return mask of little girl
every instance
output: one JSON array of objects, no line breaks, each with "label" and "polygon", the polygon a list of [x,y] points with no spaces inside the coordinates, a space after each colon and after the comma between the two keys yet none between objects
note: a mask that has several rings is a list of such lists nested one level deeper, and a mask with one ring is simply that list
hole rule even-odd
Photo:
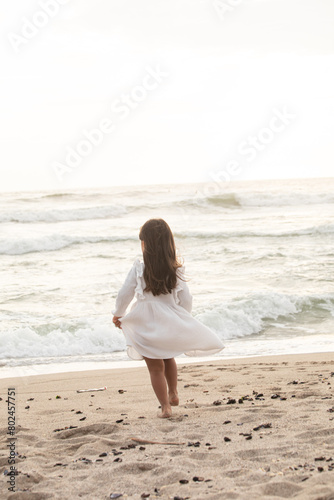
[{"label": "little girl", "polygon": [[[113,322],[116,326],[122,329],[126,340],[128,356],[139,361],[144,359],[149,370],[152,386],[161,405],[161,413],[157,416],[168,419],[172,414],[171,406],[177,406],[179,402],[177,387],[177,368],[174,357],[183,353],[189,356],[211,355],[222,350],[224,346],[215,333],[191,316],[192,298],[184,278],[184,268],[177,260],[173,235],[167,223],[161,219],[150,219],[142,227],[139,234],[144,262],[136,260],[117,296]],[[135,295],[137,299],[127,315],[125,311]]]}]

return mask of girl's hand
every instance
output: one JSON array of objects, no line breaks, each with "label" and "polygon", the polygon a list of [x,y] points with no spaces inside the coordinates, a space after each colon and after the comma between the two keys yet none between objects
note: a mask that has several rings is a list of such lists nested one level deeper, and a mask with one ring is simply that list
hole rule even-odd
[{"label": "girl's hand", "polygon": [[119,329],[123,329],[121,327],[121,322],[119,320],[121,317],[114,316],[113,319],[114,320],[112,320],[116,327],[121,328]]}]

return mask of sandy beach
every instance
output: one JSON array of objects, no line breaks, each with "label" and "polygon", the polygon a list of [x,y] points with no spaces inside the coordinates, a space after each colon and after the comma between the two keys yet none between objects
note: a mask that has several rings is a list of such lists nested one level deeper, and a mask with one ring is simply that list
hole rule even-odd
[{"label": "sandy beach", "polygon": [[[268,499],[287,498],[321,500],[334,500],[334,353],[310,354],[249,358],[179,365],[179,384],[180,406],[175,408],[172,419],[157,419],[158,405],[151,387],[146,367],[117,370],[102,370],[44,375],[0,380],[1,390],[1,470],[1,498],[33,500],[75,498],[102,499],[114,498],[229,499]],[[7,388],[15,389],[15,409],[16,427],[14,436],[8,435]],[[8,461],[11,448],[17,474],[12,476],[16,492],[9,491],[10,467]],[[77,393],[81,389],[106,387],[105,391]]]}]

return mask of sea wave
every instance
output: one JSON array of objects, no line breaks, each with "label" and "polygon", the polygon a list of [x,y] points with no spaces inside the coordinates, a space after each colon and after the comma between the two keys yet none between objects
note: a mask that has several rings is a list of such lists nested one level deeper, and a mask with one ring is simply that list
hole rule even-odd
[{"label": "sea wave", "polygon": [[273,207],[306,205],[327,204],[334,204],[334,193],[319,193],[317,194],[292,192],[290,193],[261,192],[243,193],[235,193],[231,192],[229,193],[219,194],[211,196],[199,196],[199,199],[202,199],[206,201],[208,205],[244,207]]},{"label": "sea wave", "polygon": [[[290,336],[292,327],[295,335],[300,329],[300,335],[305,335],[305,329],[301,327],[301,315],[308,315],[305,322],[309,327],[311,319],[319,325],[322,317],[325,322],[330,316],[334,317],[334,294],[329,294],[302,296],[270,292],[259,292],[236,298],[226,303],[219,304],[196,315],[197,319],[210,328],[228,345],[228,341],[257,334],[262,336],[268,328],[273,327],[281,339],[283,335]],[[111,324],[111,319],[107,317],[99,318],[82,318],[76,322],[47,323],[41,326],[28,326],[15,329],[11,331],[6,330],[0,331],[0,364],[7,364],[21,358],[39,358],[38,363],[47,358],[60,358],[66,356],[79,356],[124,351],[126,347],[123,334]],[[277,329],[277,321],[279,321],[281,329]]]},{"label": "sea wave", "polygon": [[302,229],[284,230],[285,231],[278,230],[266,231],[225,231],[223,232],[219,231],[215,232],[205,231],[193,231],[175,232],[174,235],[178,238],[216,238],[214,239],[237,237],[276,237],[299,236],[307,235],[326,234],[334,233],[334,224],[323,224],[318,226],[313,226]]},{"label": "sea wave", "polygon": [[110,205],[108,206],[102,206],[66,209],[57,209],[55,208],[35,210],[18,210],[6,211],[0,214],[0,222],[17,222],[21,223],[44,222],[51,222],[78,221],[86,220],[103,219],[119,217],[127,214],[127,209],[121,205]]},{"label": "sea wave", "polygon": [[3,361],[15,358],[38,358],[59,357],[75,355],[94,354],[100,354],[126,350],[124,335],[109,324],[99,320],[93,319],[80,322],[77,326],[73,325],[48,325],[45,332],[38,328],[28,327],[17,328],[8,334],[8,331],[0,331],[0,359]]},{"label": "sea wave", "polygon": [[236,298],[232,302],[224,304],[220,304],[197,315],[197,318],[216,332],[222,340],[232,339],[260,333],[274,322],[279,319],[288,325],[292,325],[298,315],[307,314],[309,319],[313,316],[316,321],[320,322],[321,312],[324,317],[334,316],[334,294],[318,294],[306,296],[291,295],[274,292],[257,292],[245,297]]},{"label": "sea wave", "polygon": [[[89,243],[91,244],[98,243],[125,241],[134,241],[139,238],[134,234],[121,236],[88,236],[81,236],[54,233],[36,238],[6,239],[0,240],[0,255],[20,255],[35,252],[41,252],[56,251],[74,245]],[[224,232],[194,231],[174,232],[174,236],[178,239],[186,239],[190,238],[219,240],[224,238],[269,237],[294,237],[306,235],[329,234],[334,233],[334,224],[324,224],[303,229],[287,231],[226,231]]]},{"label": "sea wave", "polygon": [[17,240],[0,240],[0,254],[11,255],[19,255],[36,252],[42,252],[55,251],[75,245],[88,243],[91,244],[134,240],[138,241],[138,237],[132,236],[133,237],[93,236],[73,236],[61,234],[52,234],[37,238],[24,238]]}]

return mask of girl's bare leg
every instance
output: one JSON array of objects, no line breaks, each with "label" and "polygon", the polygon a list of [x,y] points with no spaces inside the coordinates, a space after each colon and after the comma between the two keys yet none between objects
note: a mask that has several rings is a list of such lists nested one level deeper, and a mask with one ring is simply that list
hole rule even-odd
[{"label": "girl's bare leg", "polygon": [[144,357],[146,363],[149,371],[151,380],[152,386],[157,397],[161,405],[161,413],[158,417],[167,418],[172,417],[172,412],[171,405],[169,401],[167,390],[167,385],[165,375],[165,365],[164,360],[147,358]]},{"label": "girl's bare leg", "polygon": [[169,402],[171,406],[177,406],[179,403],[177,388],[177,366],[174,358],[164,359],[165,371],[165,377],[167,381],[168,389]]}]

